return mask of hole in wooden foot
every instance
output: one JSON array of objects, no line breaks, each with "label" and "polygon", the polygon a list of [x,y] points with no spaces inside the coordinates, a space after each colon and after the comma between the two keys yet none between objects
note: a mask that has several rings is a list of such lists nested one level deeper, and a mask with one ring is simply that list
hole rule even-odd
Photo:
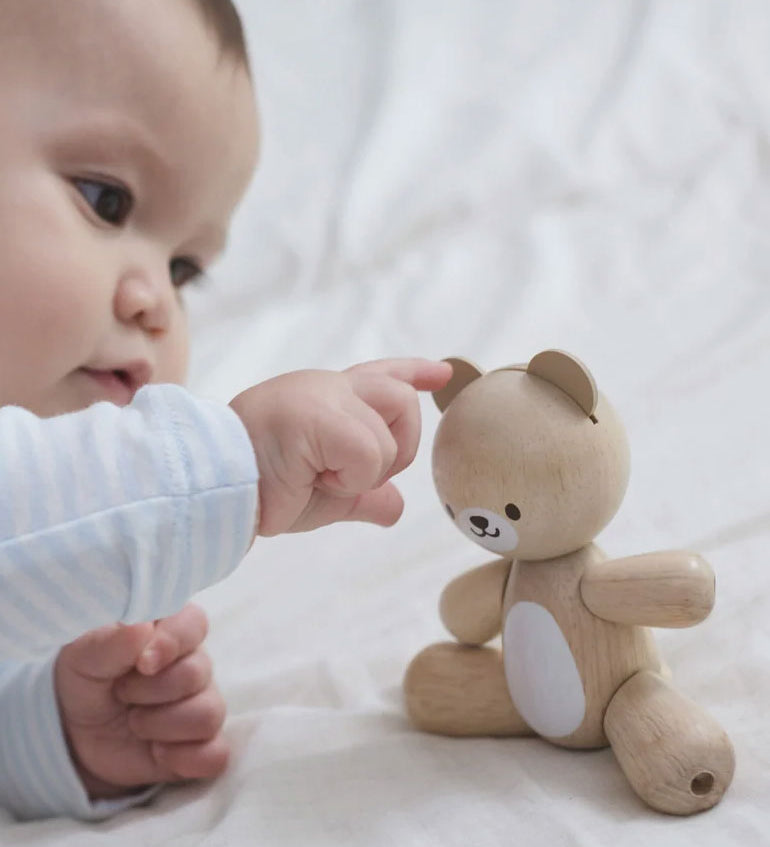
[{"label": "hole in wooden foot", "polygon": [[696,775],[692,780],[690,786],[691,792],[697,796],[705,796],[714,788],[714,776],[709,772],[704,771]]}]

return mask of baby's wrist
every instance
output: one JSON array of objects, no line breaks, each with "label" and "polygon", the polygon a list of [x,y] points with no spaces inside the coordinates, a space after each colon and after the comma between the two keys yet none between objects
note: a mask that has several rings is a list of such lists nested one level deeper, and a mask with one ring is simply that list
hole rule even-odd
[{"label": "baby's wrist", "polygon": [[113,783],[103,779],[87,768],[76,751],[65,726],[64,734],[68,752],[75,772],[90,801],[115,799],[145,792],[153,786],[147,785],[129,787]]},{"label": "baby's wrist", "polygon": [[[79,780],[90,800],[113,800],[126,794],[133,794],[135,789],[128,789],[123,785],[116,785],[103,779],[90,771],[82,762],[75,749],[65,726],[64,736],[72,765]],[[140,791],[146,790],[147,786],[143,786]]]},{"label": "baby's wrist", "polygon": [[[260,473],[258,458],[258,450],[254,428],[252,424],[253,414],[250,413],[248,390],[236,396],[229,404],[230,408],[239,417],[251,444],[257,466],[258,473]],[[260,504],[260,497],[259,490],[262,486],[258,486],[257,505],[257,511],[254,520],[249,547],[254,542],[259,532]]]},{"label": "baby's wrist", "polygon": [[92,774],[84,768],[78,766],[77,762],[73,762],[77,774],[90,800],[108,800],[143,793],[149,789],[151,785],[128,787],[108,782]]}]

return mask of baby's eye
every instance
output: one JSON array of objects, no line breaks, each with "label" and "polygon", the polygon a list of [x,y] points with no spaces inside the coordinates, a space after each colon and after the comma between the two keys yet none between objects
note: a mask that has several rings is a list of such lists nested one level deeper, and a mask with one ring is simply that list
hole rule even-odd
[{"label": "baby's eye", "polygon": [[188,258],[175,258],[170,263],[170,272],[172,284],[176,288],[180,288],[202,276],[203,272],[200,266],[194,261]]},{"label": "baby's eye", "polygon": [[108,224],[118,227],[125,222],[133,207],[133,197],[129,190],[117,184],[91,179],[76,179],[72,182],[97,215]]}]

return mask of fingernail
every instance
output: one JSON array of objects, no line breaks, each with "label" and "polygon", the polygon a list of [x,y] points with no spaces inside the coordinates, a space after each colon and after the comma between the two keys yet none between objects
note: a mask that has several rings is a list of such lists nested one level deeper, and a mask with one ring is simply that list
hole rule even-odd
[{"label": "fingernail", "polygon": [[159,669],[160,661],[160,656],[158,651],[152,647],[148,647],[141,654],[138,664],[139,670],[146,675],[152,675]]}]

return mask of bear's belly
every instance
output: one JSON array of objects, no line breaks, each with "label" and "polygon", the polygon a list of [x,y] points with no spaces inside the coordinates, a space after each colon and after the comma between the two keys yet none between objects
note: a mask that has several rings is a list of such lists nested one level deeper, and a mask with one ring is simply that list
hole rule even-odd
[{"label": "bear's belly", "polygon": [[571,734],[582,724],[585,715],[586,707],[585,694],[579,672],[569,646],[558,624],[549,611],[539,604],[527,601],[514,603],[507,614],[503,630],[503,654],[506,679],[512,699],[521,716],[535,732],[545,737],[560,738]]}]

